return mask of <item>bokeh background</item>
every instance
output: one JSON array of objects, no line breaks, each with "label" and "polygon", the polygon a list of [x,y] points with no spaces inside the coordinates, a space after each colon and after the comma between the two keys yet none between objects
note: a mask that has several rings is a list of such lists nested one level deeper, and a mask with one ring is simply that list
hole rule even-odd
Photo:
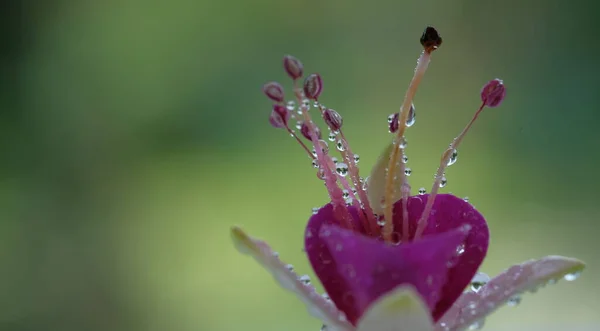
[{"label": "bokeh background", "polygon": [[561,282],[524,298],[517,308],[503,308],[487,320],[486,330],[599,330],[600,321],[598,197],[600,152],[597,44],[599,6],[596,1],[519,0],[383,1],[308,0],[150,1],[135,0],[91,1],[48,0],[0,2],[0,156],[0,330],[230,330],[293,331],[318,330],[320,323],[307,315],[301,303],[277,287],[265,270],[233,249],[228,233],[230,225],[241,224],[251,233],[268,240],[297,271],[312,274],[302,250],[303,228],[313,208],[326,203],[327,195],[305,155],[287,134],[268,125],[270,102],[259,92],[263,83],[274,79],[291,86],[280,65],[283,54],[292,54],[304,61],[306,71],[321,73],[326,86],[321,100],[344,115],[345,130],[365,176],[390,137],[385,119],[399,107],[420,50],[418,39],[426,24],[436,25],[444,39],[416,98],[417,121],[408,134],[412,187],[429,187],[441,152],[470,118],[479,103],[479,89],[488,80],[500,76],[505,82],[509,94],[500,108],[486,110],[460,149],[458,162],[448,170],[445,191],[468,197],[487,218],[493,235],[490,252],[481,270],[494,275],[513,263],[554,253],[586,259],[589,267],[577,282]]}]

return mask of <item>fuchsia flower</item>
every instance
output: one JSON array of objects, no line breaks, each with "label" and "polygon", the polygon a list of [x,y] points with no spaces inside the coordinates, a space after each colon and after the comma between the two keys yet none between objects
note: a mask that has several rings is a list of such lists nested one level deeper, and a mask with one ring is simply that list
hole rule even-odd
[{"label": "fuchsia flower", "polygon": [[[412,101],[433,53],[443,42],[435,28],[427,27],[421,38],[423,49],[400,111],[389,116],[389,128],[393,138],[366,180],[359,176],[357,155],[353,154],[342,130],[343,120],[339,113],[322,105],[318,100],[323,90],[323,81],[318,73],[309,75],[301,88],[297,83],[303,73],[303,64],[291,55],[284,58],[284,68],[294,82],[294,94],[298,107],[293,100],[284,105],[284,92],[280,84],[272,82],[266,84],[262,91],[275,103],[269,120],[274,127],[286,130],[304,149],[317,170],[317,177],[325,182],[331,202],[312,213],[305,230],[305,250],[312,266],[327,293],[319,295],[311,285],[308,276],[297,276],[290,265],[283,263],[265,242],[253,238],[237,227],[232,228],[232,236],[238,249],[253,256],[272,273],[283,287],[296,293],[305,303],[312,314],[324,322],[323,329],[351,331],[405,331],[458,330],[481,328],[485,317],[503,304],[518,301],[520,294],[554,282],[563,277],[568,280],[574,280],[584,267],[583,262],[572,258],[550,256],[516,265],[491,280],[478,270],[486,255],[489,241],[489,231],[484,217],[468,202],[450,194],[440,194],[438,189],[446,184],[445,169],[456,162],[458,147],[484,108],[499,106],[506,94],[503,82],[497,78],[489,82],[481,89],[481,105],[467,125],[444,152],[430,194],[421,188],[418,195],[411,196],[411,189],[407,179],[411,171],[407,166],[405,130],[414,124],[415,108]],[[322,117],[329,130],[329,140],[334,142],[341,155],[339,162],[331,153],[311,115],[315,113]],[[297,131],[289,127],[291,121],[297,121]],[[312,149],[303,141],[302,136],[310,142]]]}]

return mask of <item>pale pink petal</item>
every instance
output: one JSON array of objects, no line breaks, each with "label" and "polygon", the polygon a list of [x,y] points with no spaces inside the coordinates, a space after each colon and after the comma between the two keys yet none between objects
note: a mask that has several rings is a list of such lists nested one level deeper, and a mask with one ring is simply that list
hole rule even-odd
[{"label": "pale pink petal", "polygon": [[375,301],[369,307],[358,323],[358,331],[434,331],[433,322],[427,306],[418,293],[411,285],[401,285],[382,296]]},{"label": "pale pink petal", "polygon": [[491,280],[476,293],[472,292],[465,293],[457,300],[449,311],[438,321],[436,331],[455,331],[464,330],[474,323],[483,319],[510,299],[527,291],[534,291],[543,286],[554,283],[562,278],[573,280],[586,267],[582,261],[572,258],[557,256],[548,256],[538,260],[531,260],[511,267]]},{"label": "pale pink petal", "polygon": [[338,331],[351,331],[355,329],[352,326],[335,306],[316,292],[315,288],[300,281],[298,275],[286,267],[286,264],[282,262],[274,251],[263,241],[251,237],[238,227],[231,228],[231,236],[236,247],[241,253],[250,255],[266,269],[270,272],[278,283],[285,289],[292,292],[305,303],[310,314],[324,322],[330,329],[334,329]]}]

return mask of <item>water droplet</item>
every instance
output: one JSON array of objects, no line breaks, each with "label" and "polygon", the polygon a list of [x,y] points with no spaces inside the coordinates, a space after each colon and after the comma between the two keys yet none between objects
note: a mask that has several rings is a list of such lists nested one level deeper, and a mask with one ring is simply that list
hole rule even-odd
[{"label": "water droplet", "polygon": [[332,161],[335,165],[336,164],[338,163],[338,159],[336,157],[332,157]]},{"label": "water droplet", "polygon": [[405,155],[402,156],[402,161],[403,163],[407,163],[408,161],[408,157]]},{"label": "water droplet", "polygon": [[360,156],[358,154],[354,154],[354,162],[357,163],[360,161]]},{"label": "water droplet", "polygon": [[468,330],[479,330],[483,328],[484,326],[484,320],[482,319],[475,322],[469,326]]},{"label": "water droplet", "polygon": [[328,137],[329,141],[333,141],[332,142],[336,140],[336,135],[334,133],[330,133]]},{"label": "water droplet", "polygon": [[565,275],[564,278],[567,281],[573,281],[577,279],[578,279],[581,274],[581,273],[579,270],[578,272],[570,273]]},{"label": "water droplet", "polygon": [[463,254],[465,251],[465,245],[462,243],[456,247],[456,254],[459,255]]},{"label": "water droplet", "polygon": [[327,325],[323,324],[321,327],[320,331],[328,331],[329,329]]},{"label": "water droplet", "polygon": [[319,210],[319,208],[317,207],[313,207],[312,210],[312,214],[317,214]]},{"label": "water droplet", "polygon": [[294,111],[295,109],[295,102],[293,100],[289,100],[291,101],[288,101],[286,106],[289,111]]},{"label": "water droplet", "polygon": [[407,146],[407,140],[403,137],[402,137],[399,144],[399,148],[405,149]]},{"label": "water droplet", "polygon": [[469,202],[469,197],[467,196],[462,199],[466,202]]},{"label": "water droplet", "polygon": [[273,250],[272,255],[273,257],[278,258],[279,258],[279,253],[274,251]]},{"label": "water droplet", "polygon": [[345,189],[344,188],[343,193],[342,195],[344,199],[348,199],[350,195],[349,191]]},{"label": "water droplet", "polygon": [[410,108],[406,122],[406,126],[409,127],[413,126],[415,124],[416,118],[416,112],[414,106],[410,106],[412,107]]},{"label": "water droplet", "polygon": [[339,139],[336,144],[337,149],[340,151],[345,151],[345,147],[344,143],[342,139]]},{"label": "water droplet", "polygon": [[368,189],[369,177],[368,175],[362,182],[362,188],[365,192]]},{"label": "water droplet", "polygon": [[319,107],[319,105],[318,101],[315,101],[313,104],[314,107],[317,108]]},{"label": "water droplet", "polygon": [[508,299],[507,304],[509,306],[516,306],[520,303],[522,299],[520,295],[515,295]]},{"label": "water droplet", "polygon": [[336,172],[341,176],[346,176],[348,173],[348,165],[342,162],[338,162],[336,165]]},{"label": "water droplet", "polygon": [[406,168],[404,172],[406,176],[410,176],[412,174],[412,170],[410,168]]},{"label": "water droplet", "polygon": [[470,287],[473,292],[477,293],[485,285],[489,282],[491,278],[486,274],[478,271],[471,281]]},{"label": "water droplet", "polygon": [[445,176],[444,175],[441,179],[439,186],[442,188],[446,186],[447,182],[447,180]]},{"label": "water droplet", "polygon": [[301,276],[297,279],[305,285],[310,285],[311,281],[309,276],[307,275],[303,275]]},{"label": "water droplet", "polygon": [[327,293],[323,293],[322,296],[322,298],[328,301],[331,301],[330,297]]},{"label": "water droplet", "polygon": [[388,123],[389,123],[391,124],[395,116],[395,114],[390,114],[392,115],[389,115],[387,119]]},{"label": "water droplet", "polygon": [[295,126],[297,130],[301,130],[302,128],[303,123],[302,121],[298,121]]},{"label": "water droplet", "polygon": [[311,109],[310,108],[310,100],[305,98],[305,99],[302,100],[302,107],[307,110]]},{"label": "water droplet", "polygon": [[423,187],[421,187],[418,191],[419,195],[423,195],[426,194],[426,189]]},{"label": "water droplet", "polygon": [[386,222],[385,221],[383,218],[377,220],[377,225],[382,226],[384,226]]},{"label": "water droplet", "polygon": [[456,163],[458,155],[458,153],[456,149],[454,149],[449,159],[448,158],[447,166],[450,166]]},{"label": "water droplet", "polygon": [[319,164],[317,160],[315,158],[314,160],[313,158],[312,163],[313,168],[318,168],[319,166]]},{"label": "water droplet", "polygon": [[284,267],[286,267],[286,269],[292,272],[294,271],[294,268],[292,264],[288,264]]}]

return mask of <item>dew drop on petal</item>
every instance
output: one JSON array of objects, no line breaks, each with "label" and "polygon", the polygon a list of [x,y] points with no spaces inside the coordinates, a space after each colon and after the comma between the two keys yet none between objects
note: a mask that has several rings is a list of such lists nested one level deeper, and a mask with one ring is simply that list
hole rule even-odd
[{"label": "dew drop on petal", "polygon": [[507,304],[509,306],[516,306],[520,303],[522,299],[520,295],[515,295],[508,299]]},{"label": "dew drop on petal", "polygon": [[456,247],[456,254],[458,255],[462,255],[465,251],[465,247],[464,243],[462,243]]},{"label": "dew drop on petal", "polygon": [[484,326],[484,320],[482,319],[471,324],[468,328],[468,330],[481,330]]},{"label": "dew drop on petal", "polygon": [[477,272],[471,281],[470,287],[472,291],[476,293],[485,285],[489,282],[491,278],[486,274],[481,272]]},{"label": "dew drop on petal", "polygon": [[466,202],[469,202],[469,197],[467,196],[462,199]]},{"label": "dew drop on petal", "polygon": [[317,207],[313,207],[312,210],[312,214],[317,214],[319,210],[319,208]]},{"label": "dew drop on petal", "polygon": [[344,177],[345,176],[348,174],[348,165],[342,162],[338,162],[336,165],[336,171],[339,175]]},{"label": "dew drop on petal", "polygon": [[581,274],[581,272],[573,272],[575,273],[570,273],[565,275],[564,278],[567,281],[573,281],[577,279],[578,279]]},{"label": "dew drop on petal", "polygon": [[423,187],[421,187],[418,191],[419,195],[424,195],[426,193],[426,189]]}]

